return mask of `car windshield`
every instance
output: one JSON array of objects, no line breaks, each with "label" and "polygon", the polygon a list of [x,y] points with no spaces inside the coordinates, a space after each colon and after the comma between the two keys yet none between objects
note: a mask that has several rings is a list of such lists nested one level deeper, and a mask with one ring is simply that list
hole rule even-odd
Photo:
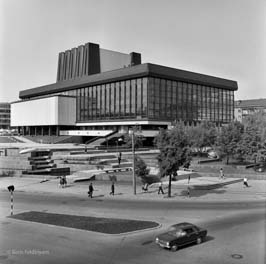
[{"label": "car windshield", "polygon": [[173,226],[172,226],[167,230],[167,234],[168,233],[172,235],[177,235],[177,236],[181,234],[182,230],[180,228]]}]

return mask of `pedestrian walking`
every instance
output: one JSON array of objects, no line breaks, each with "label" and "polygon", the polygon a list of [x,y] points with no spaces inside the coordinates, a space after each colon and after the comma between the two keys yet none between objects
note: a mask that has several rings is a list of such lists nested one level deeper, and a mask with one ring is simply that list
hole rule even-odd
[{"label": "pedestrian walking", "polygon": [[222,167],[220,170],[220,179],[224,179],[224,172]]},{"label": "pedestrian walking", "polygon": [[248,182],[246,176],[243,180],[243,183],[245,187],[249,187]]},{"label": "pedestrian walking", "polygon": [[62,188],[64,187],[64,181],[63,177],[60,176],[59,181],[59,185],[58,186]]},{"label": "pedestrian walking", "polygon": [[187,197],[190,198],[190,187],[188,185],[187,190]]},{"label": "pedestrian walking", "polygon": [[94,189],[92,184],[91,182],[89,186],[88,197],[93,198],[93,193]]},{"label": "pedestrian walking", "polygon": [[148,183],[145,183],[143,187],[142,185],[142,190],[146,192],[148,191]]},{"label": "pedestrian walking", "polygon": [[114,182],[112,182],[110,195],[114,195],[115,189]]},{"label": "pedestrian walking", "polygon": [[190,182],[190,175],[188,175],[188,185]]},{"label": "pedestrian walking", "polygon": [[120,151],[117,156],[118,160],[118,165],[120,166],[121,161],[122,157],[122,153]]},{"label": "pedestrian walking", "polygon": [[163,187],[163,186],[162,182],[159,183],[158,194],[162,193],[163,194],[164,194]]},{"label": "pedestrian walking", "polygon": [[63,187],[66,187],[67,186],[67,182],[65,174],[62,178],[63,180]]}]

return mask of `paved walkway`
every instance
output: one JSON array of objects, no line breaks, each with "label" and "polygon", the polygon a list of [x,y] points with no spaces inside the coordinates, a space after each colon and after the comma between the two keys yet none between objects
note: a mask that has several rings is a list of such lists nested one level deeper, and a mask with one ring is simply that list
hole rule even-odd
[{"label": "paved walkway", "polygon": [[[164,182],[164,190],[165,194],[158,195],[158,188],[156,185],[148,190],[148,192],[142,191],[141,186],[137,185],[137,192],[135,196],[133,193],[133,186],[129,183],[123,183],[119,182],[115,183],[115,193],[114,197],[109,194],[111,190],[111,183],[109,182],[93,181],[94,190],[94,198],[109,199],[150,200],[179,201],[191,201],[195,202],[210,201],[208,202],[217,201],[226,201],[230,202],[235,201],[266,201],[266,180],[250,180],[249,183],[250,187],[244,187],[243,183],[239,182],[223,186],[219,188],[211,190],[190,190],[190,198],[187,194],[187,180],[179,180],[179,186],[176,182],[173,186],[171,199],[167,197],[167,182]],[[88,186],[89,182],[75,183],[70,184],[65,188],[58,187],[59,179],[53,179],[46,181],[44,177],[33,178],[19,177],[0,177],[0,191],[7,191],[7,186],[11,185],[15,185],[15,192],[31,192],[47,194],[51,194],[87,197]],[[190,181],[190,185],[195,181],[199,181],[199,178],[192,178]]]}]

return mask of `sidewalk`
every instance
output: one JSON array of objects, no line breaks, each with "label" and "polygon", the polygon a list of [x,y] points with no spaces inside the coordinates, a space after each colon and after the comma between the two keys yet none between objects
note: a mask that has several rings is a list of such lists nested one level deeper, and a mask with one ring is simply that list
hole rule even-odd
[{"label": "sidewalk", "polygon": [[[93,192],[94,199],[106,199],[139,200],[183,201],[201,202],[224,201],[232,202],[235,201],[266,201],[266,180],[250,180],[249,183],[250,187],[244,187],[243,183],[239,182],[221,187],[216,189],[208,190],[190,190],[190,197],[187,196],[187,186],[180,182],[181,186],[172,186],[172,198],[167,198],[167,182],[164,182],[164,194],[158,194],[158,187],[156,186],[149,188],[148,192],[144,192],[141,188],[142,186],[137,185],[137,192],[135,196],[133,193],[133,185],[128,183],[115,182],[115,195],[113,196],[109,194],[111,190],[111,182],[93,181],[94,193]],[[68,184],[68,186],[64,188],[58,187],[59,179],[51,179],[47,181],[44,181],[45,177],[36,178],[16,177],[0,177],[0,191],[7,191],[7,186],[11,185],[15,185],[15,192],[29,192],[47,194],[63,195],[87,197],[88,188],[89,182],[75,183]],[[191,179],[189,184],[193,183],[193,179]]]}]

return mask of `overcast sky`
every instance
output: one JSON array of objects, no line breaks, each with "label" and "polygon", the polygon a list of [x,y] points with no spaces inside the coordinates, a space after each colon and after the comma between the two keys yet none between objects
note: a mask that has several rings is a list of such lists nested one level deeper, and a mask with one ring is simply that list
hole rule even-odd
[{"label": "overcast sky", "polygon": [[266,0],[260,0],[94,0],[0,0],[0,102],[11,102],[19,99],[19,91],[56,82],[58,53],[88,42],[99,43],[101,48],[128,53],[133,51],[142,53],[142,63],[148,62],[176,68],[234,80],[238,82],[239,89],[235,94],[235,99],[247,99],[266,98]]}]

